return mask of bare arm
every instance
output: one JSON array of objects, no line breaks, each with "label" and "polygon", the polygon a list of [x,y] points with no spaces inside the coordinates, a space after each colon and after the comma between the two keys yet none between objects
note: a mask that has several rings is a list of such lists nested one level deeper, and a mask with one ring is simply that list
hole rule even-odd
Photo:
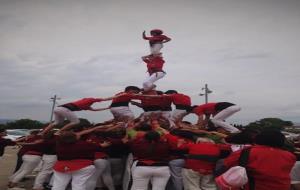
[{"label": "bare arm", "polygon": [[41,130],[43,131],[39,132],[39,136],[40,134],[41,136],[47,133],[55,127],[54,123],[51,123],[45,128]]},{"label": "bare arm", "polygon": [[166,36],[165,37],[165,38],[162,43],[166,43],[172,40],[170,39],[172,38],[170,38]]},{"label": "bare arm", "polygon": [[146,36],[146,31],[143,31],[143,35],[142,33],[143,39],[148,40],[149,40],[149,37]]},{"label": "bare arm", "polygon": [[102,130],[106,130],[106,127],[104,126],[97,126],[99,127],[95,127],[81,131],[76,133],[77,138],[79,139],[82,135],[85,135],[90,133],[96,130],[99,131],[102,129]]}]

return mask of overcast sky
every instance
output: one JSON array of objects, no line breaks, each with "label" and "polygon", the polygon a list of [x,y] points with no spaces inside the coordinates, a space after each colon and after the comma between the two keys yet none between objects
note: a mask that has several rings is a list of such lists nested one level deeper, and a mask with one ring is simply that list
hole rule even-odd
[{"label": "overcast sky", "polygon": [[[0,0],[0,83],[1,87],[0,100],[0,118],[20,119],[27,118],[48,121],[50,116],[51,103],[48,99],[56,93],[61,99],[60,104],[86,97],[107,97],[119,92],[127,85],[141,86],[146,74],[146,68],[139,57],[149,53],[148,43],[141,38],[143,30],[149,31],[154,28],[161,28],[172,40],[162,49],[165,61],[166,76],[156,83],[161,90],[175,89],[191,96],[193,104],[200,104],[204,102],[204,97],[198,96],[206,82],[213,93],[208,97],[211,102],[226,101],[236,103],[242,107],[242,111],[233,116],[230,121],[243,124],[266,117],[278,117],[296,122],[300,122],[300,36],[300,0],[163,0],[159,1],[129,0]],[[96,122],[112,118],[111,113],[106,112],[77,112],[80,116]],[[97,103],[93,107],[103,107],[109,103]]]}]

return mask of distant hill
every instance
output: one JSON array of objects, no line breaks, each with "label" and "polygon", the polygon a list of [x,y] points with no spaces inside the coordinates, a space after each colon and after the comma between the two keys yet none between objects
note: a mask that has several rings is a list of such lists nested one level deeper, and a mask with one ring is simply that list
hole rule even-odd
[{"label": "distant hill", "polygon": [[7,124],[5,123],[16,121],[13,119],[0,119],[0,124]]}]

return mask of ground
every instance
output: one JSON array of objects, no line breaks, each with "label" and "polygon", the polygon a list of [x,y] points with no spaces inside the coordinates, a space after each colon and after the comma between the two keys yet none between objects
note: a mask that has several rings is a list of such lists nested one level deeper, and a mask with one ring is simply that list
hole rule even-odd
[{"label": "ground", "polygon": [[[7,189],[7,185],[9,176],[11,175],[15,167],[16,161],[17,160],[16,156],[18,149],[14,147],[6,147],[5,152],[5,153],[1,159],[0,160],[0,190],[4,190]],[[26,188],[26,190],[30,190],[32,187],[33,178],[28,178],[30,179],[20,183],[20,187]]]}]

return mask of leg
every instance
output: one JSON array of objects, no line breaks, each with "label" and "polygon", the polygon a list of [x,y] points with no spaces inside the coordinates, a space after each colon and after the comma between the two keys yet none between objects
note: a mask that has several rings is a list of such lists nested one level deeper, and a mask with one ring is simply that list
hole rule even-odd
[{"label": "leg", "polygon": [[216,183],[215,183],[213,175],[203,175],[200,180],[200,185],[201,189],[206,190],[216,190],[218,189]]},{"label": "leg", "polygon": [[86,167],[74,172],[72,172],[72,190],[86,190],[87,184],[88,179],[93,175],[95,171],[95,167],[92,165],[87,167]]},{"label": "leg", "polygon": [[156,167],[152,167],[153,169],[152,186],[152,190],[164,190],[170,177],[170,172],[169,167],[165,166],[160,166]]},{"label": "leg", "polygon": [[184,117],[188,114],[186,111],[186,110],[175,109],[172,113],[171,119],[174,124],[175,124],[182,121]]},{"label": "leg", "polygon": [[111,168],[111,173],[114,183],[116,186],[121,185],[122,185],[122,182],[124,170],[124,163],[125,161],[121,158],[110,158],[109,161]]},{"label": "leg", "polygon": [[200,177],[199,173],[194,171],[191,169],[183,169],[182,171],[183,181],[184,189],[187,190],[201,190],[200,185]]},{"label": "leg", "polygon": [[109,190],[115,190],[113,179],[111,173],[111,168],[110,163],[106,160],[104,161],[107,161],[103,164],[105,164],[105,167],[102,173],[102,176],[101,176],[105,185],[108,189]]},{"label": "leg", "polygon": [[16,166],[14,172],[15,173],[19,170],[23,162],[22,157],[23,156],[18,154],[17,157],[17,161]]},{"label": "leg", "polygon": [[56,162],[57,158],[57,156],[55,155],[43,155],[43,163],[41,171],[38,174],[35,179],[33,189],[39,190],[44,188],[43,187],[44,182],[48,180],[53,172],[53,169],[52,169]]},{"label": "leg", "polygon": [[182,170],[185,164],[185,163],[184,159],[174,159],[176,160],[171,160],[169,163],[170,171],[171,175],[171,179],[173,187],[172,189],[177,190],[183,190],[182,174]]},{"label": "leg", "polygon": [[157,72],[152,74],[150,74],[152,75],[147,78],[146,79],[143,83],[143,87],[145,91],[148,91],[154,88],[152,87],[155,87],[154,82],[155,82],[160,79],[164,77],[166,74],[163,72]]},{"label": "leg", "polygon": [[71,128],[80,123],[80,121],[76,115],[75,114],[75,113],[70,110],[66,108],[61,107],[62,111],[61,109],[61,115],[63,115],[66,119],[70,121],[71,122],[67,124],[61,129],[59,130],[62,131],[67,130]]},{"label": "leg", "polygon": [[25,177],[25,175],[26,175],[32,172],[35,168],[39,164],[41,160],[41,156],[33,155],[24,155],[23,158],[23,166],[19,169],[23,169],[19,172],[17,172],[17,173],[11,180],[11,182],[16,183],[17,183]]},{"label": "leg", "polygon": [[221,127],[228,131],[232,133],[237,132],[239,132],[239,130],[233,126],[223,121],[235,113],[241,110],[241,108],[237,106],[231,106],[223,110],[217,114],[211,119],[212,123],[213,123],[217,126]]},{"label": "leg", "polygon": [[131,190],[146,190],[148,189],[148,185],[152,174],[151,171],[150,167],[144,166],[138,166],[136,167],[132,167],[132,175],[133,181],[132,185]]},{"label": "leg", "polygon": [[67,186],[72,178],[72,174],[70,173],[66,173],[58,172],[54,171],[53,181],[53,185],[52,190],[65,190]]},{"label": "leg", "polygon": [[124,174],[123,181],[123,189],[126,190],[127,190],[130,184],[131,176],[131,167],[133,163],[133,155],[130,153],[127,157],[126,161]]}]

